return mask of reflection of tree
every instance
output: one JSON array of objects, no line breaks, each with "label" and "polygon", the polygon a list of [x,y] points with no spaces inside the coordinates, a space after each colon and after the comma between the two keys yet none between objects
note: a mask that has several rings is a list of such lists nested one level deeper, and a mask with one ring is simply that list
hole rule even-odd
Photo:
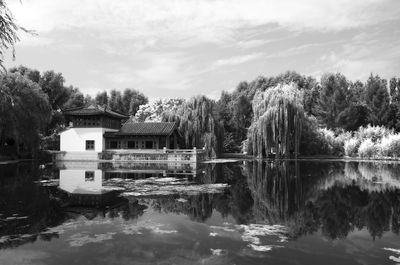
[{"label": "reflection of tree", "polygon": [[[50,195],[47,189],[32,182],[38,179],[38,175],[44,175],[47,173],[39,169],[37,164],[14,164],[10,165],[0,165],[0,211],[1,215],[0,224],[0,236],[23,235],[26,236],[18,240],[3,242],[0,247],[9,247],[19,245],[24,243],[36,241],[39,233],[50,227],[60,224],[65,218],[65,217],[56,199]],[[46,240],[58,235],[50,234],[45,236]],[[14,216],[17,212],[18,216]]]},{"label": "reflection of tree", "polygon": [[252,195],[255,202],[254,209],[254,213],[257,220],[266,220],[272,223],[276,223],[288,221],[297,213],[300,208],[304,207],[306,200],[308,194],[312,193],[315,182],[315,174],[308,174],[311,172],[305,171],[301,172],[297,162],[280,161],[268,162],[253,161],[248,163],[245,168],[245,173],[247,176],[247,181]]},{"label": "reflection of tree", "polygon": [[366,225],[370,233],[373,238],[382,236],[384,231],[388,231],[390,230],[391,208],[391,203],[387,197],[387,193],[372,192],[369,196],[368,204],[365,208]]},{"label": "reflection of tree", "polygon": [[[355,229],[367,228],[373,238],[382,236],[385,231],[391,230],[398,234],[400,229],[400,191],[397,187],[397,177],[400,167],[392,164],[352,163],[318,163],[292,162],[284,161],[268,163],[255,161],[247,164],[245,168],[245,173],[248,178],[248,184],[254,201],[253,212],[256,221],[266,220],[271,223],[279,223],[287,225],[293,237],[317,231],[320,227],[322,233],[332,239],[345,237]],[[384,183],[375,183],[380,180]]]},{"label": "reflection of tree", "polygon": [[214,196],[219,196],[216,194],[208,194],[204,193],[202,194],[194,195],[185,197],[183,201],[178,200],[179,196],[170,195],[168,196],[157,196],[151,199],[147,199],[153,209],[160,212],[180,214],[184,214],[190,217],[191,221],[192,220],[203,222],[212,216],[213,204]]},{"label": "reflection of tree", "polygon": [[335,187],[326,191],[319,196],[315,204],[315,206],[318,213],[318,219],[320,219],[321,224],[323,233],[333,239],[338,238],[346,237],[349,232],[353,229],[353,221],[354,217],[352,196],[353,194],[349,192],[343,192],[343,189]]}]

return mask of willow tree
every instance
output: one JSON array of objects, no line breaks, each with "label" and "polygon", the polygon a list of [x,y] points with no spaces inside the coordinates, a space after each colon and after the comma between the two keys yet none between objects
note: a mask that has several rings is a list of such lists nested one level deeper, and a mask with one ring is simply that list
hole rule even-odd
[{"label": "willow tree", "polygon": [[35,33],[26,29],[17,24],[15,19],[12,13],[8,7],[6,1],[0,0],[0,58],[0,66],[5,73],[6,71],[3,65],[4,55],[5,51],[11,47],[13,58],[15,58],[15,45],[19,40],[18,34],[17,34],[20,30],[24,32]]},{"label": "willow tree", "polygon": [[293,84],[277,85],[263,92],[259,91],[255,96],[253,102],[253,112],[254,114],[252,123],[249,128],[248,133],[248,152],[261,158],[265,156],[269,153],[275,153],[277,157],[289,157],[292,152],[297,158],[301,136],[301,129],[304,116],[304,112],[302,103],[303,97],[303,93]]},{"label": "willow tree", "polygon": [[44,131],[50,119],[51,109],[48,101],[48,97],[41,89],[38,84],[30,80],[24,76],[18,73],[12,73],[5,75],[0,75],[0,148],[6,139],[13,139],[17,155],[19,154],[19,147],[21,144],[35,156],[39,146],[40,136]]},{"label": "willow tree", "polygon": [[220,151],[223,139],[223,128],[217,119],[216,102],[204,96],[197,96],[187,101],[179,108],[175,110],[163,113],[162,121],[176,122],[178,126],[178,130],[182,137],[181,143],[183,144],[185,148],[201,148],[205,147],[208,157],[216,157]]}]

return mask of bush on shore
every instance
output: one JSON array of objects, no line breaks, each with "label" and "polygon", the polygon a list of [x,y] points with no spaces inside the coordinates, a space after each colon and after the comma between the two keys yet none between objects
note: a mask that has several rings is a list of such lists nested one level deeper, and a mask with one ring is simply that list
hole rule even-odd
[{"label": "bush on shore", "polygon": [[368,125],[367,127],[360,127],[358,131],[354,133],[352,137],[348,138],[344,143],[344,151],[345,155],[350,157],[373,158],[382,158],[391,157],[395,158],[400,157],[400,134],[395,133],[393,130],[386,128],[382,126],[372,126]]}]

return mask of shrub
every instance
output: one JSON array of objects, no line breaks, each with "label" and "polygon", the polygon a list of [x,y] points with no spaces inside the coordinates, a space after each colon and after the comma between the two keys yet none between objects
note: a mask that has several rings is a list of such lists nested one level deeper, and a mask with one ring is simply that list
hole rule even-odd
[{"label": "shrub", "polygon": [[400,134],[391,134],[386,137],[382,138],[379,148],[380,150],[380,154],[383,156],[396,157],[400,157]]},{"label": "shrub", "polygon": [[365,139],[361,144],[358,150],[358,155],[363,158],[371,158],[376,157],[379,153],[379,149],[377,145],[370,139]]},{"label": "shrub", "polygon": [[320,129],[318,129],[318,133],[319,132],[322,139],[322,140],[328,148],[328,154],[333,155],[342,156],[344,153],[344,144],[347,139],[351,138],[351,133],[343,131],[339,131],[335,132],[331,130],[324,128]]},{"label": "shrub", "polygon": [[355,136],[356,137],[362,141],[366,139],[370,139],[374,143],[379,141],[384,137],[389,136],[387,135],[393,134],[393,130],[385,128],[384,126],[373,126],[369,125],[366,127],[360,127],[356,133]]},{"label": "shrub", "polygon": [[346,140],[344,146],[344,151],[346,156],[352,157],[357,156],[358,150],[361,143],[362,142],[358,139],[356,138],[353,138]]}]

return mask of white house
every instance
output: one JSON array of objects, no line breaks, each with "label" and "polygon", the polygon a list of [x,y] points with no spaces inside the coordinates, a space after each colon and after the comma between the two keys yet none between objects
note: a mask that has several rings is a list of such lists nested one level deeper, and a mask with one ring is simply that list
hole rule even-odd
[{"label": "white house", "polygon": [[[157,157],[158,152],[164,148],[173,149],[178,149],[178,133],[176,124],[173,122],[137,122],[131,119],[125,122],[129,117],[125,115],[112,111],[104,107],[92,106],[70,109],[63,111],[68,127],[60,133],[60,152],[56,156],[56,160],[92,160],[103,159],[105,151],[116,152],[122,152],[131,154],[140,153],[155,153]],[[138,159],[143,158],[143,155],[139,155]],[[170,158],[164,157],[162,158],[167,160]]]},{"label": "white house", "polygon": [[101,152],[105,150],[105,140],[104,136],[105,132],[118,132],[121,127],[122,120],[126,120],[128,116],[114,112],[104,107],[95,106],[91,105],[92,106],[66,110],[64,113],[68,125],[67,129],[60,133],[60,151],[71,152]]}]

